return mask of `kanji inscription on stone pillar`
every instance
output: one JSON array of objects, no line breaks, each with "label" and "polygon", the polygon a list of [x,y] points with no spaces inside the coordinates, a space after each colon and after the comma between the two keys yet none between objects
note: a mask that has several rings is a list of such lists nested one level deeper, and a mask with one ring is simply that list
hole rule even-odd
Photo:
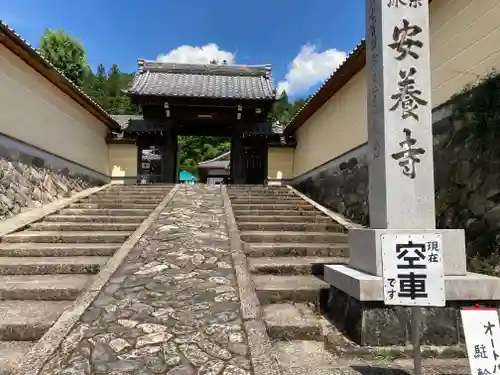
[{"label": "kanji inscription on stone pillar", "polygon": [[429,36],[429,12],[428,1],[396,0],[366,0],[367,7],[367,25],[366,58],[369,77],[368,85],[368,125],[369,145],[372,156],[369,167],[370,197],[370,227],[382,229],[435,229],[434,185],[433,164]]}]

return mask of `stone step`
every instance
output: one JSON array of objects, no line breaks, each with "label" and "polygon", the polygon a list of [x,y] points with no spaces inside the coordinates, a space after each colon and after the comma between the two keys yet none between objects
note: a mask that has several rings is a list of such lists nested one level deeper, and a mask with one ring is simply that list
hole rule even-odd
[{"label": "stone step", "polygon": [[248,222],[244,222],[240,219],[237,225],[240,231],[312,231],[318,232],[322,231],[331,232],[342,232],[344,229],[340,224],[332,222],[315,223],[305,222],[262,222],[256,221]]},{"label": "stone step", "polygon": [[132,231],[136,230],[139,224],[131,223],[99,223],[77,222],[73,223],[69,222],[49,222],[41,221],[43,222],[36,223],[29,225],[27,230],[32,231]]},{"label": "stone step", "polygon": [[158,204],[162,199],[152,198],[129,198],[125,199],[121,197],[109,198],[98,197],[94,197],[90,196],[90,197],[80,200],[79,203],[88,203],[107,204],[111,204],[124,202],[134,204]]},{"label": "stone step", "polygon": [[117,200],[115,199],[127,201],[131,199],[154,199],[159,202],[164,199],[167,194],[151,194],[147,193],[137,194],[122,193],[116,192],[118,193],[98,193],[89,197],[90,198],[108,199]]},{"label": "stone step", "polygon": [[275,200],[300,201],[304,201],[302,198],[292,194],[261,194],[257,195],[253,194],[235,194],[233,195],[229,195],[232,203],[246,203],[249,201],[256,201],[257,204],[259,200],[264,201],[261,203],[267,203],[271,200]]},{"label": "stone step", "polygon": [[123,202],[121,203],[75,203],[70,205],[71,208],[88,209],[147,209],[151,212],[158,204],[138,204]]},{"label": "stone step", "polygon": [[305,205],[309,203],[300,198],[296,199],[277,197],[270,197],[265,199],[261,198],[256,199],[252,197],[248,198],[231,199],[231,205],[249,205],[247,204],[256,205],[264,204],[262,205],[272,204],[272,205],[276,204],[280,204],[284,205],[284,204],[296,206],[294,205]]},{"label": "stone step", "polygon": [[35,343],[30,341],[0,341],[0,375],[6,375],[13,374],[15,369],[21,364],[23,360],[28,354]]},{"label": "stone step", "polygon": [[109,191],[105,191],[99,192],[91,196],[97,196],[102,197],[104,196],[112,198],[121,197],[145,198],[149,198],[148,197],[161,199],[168,194],[170,190],[164,191],[126,191],[113,190]]},{"label": "stone step", "polygon": [[145,193],[161,195],[162,194],[166,194],[170,191],[173,186],[172,187],[162,188],[144,188],[130,187],[114,188],[110,188],[103,191],[101,192],[104,193],[106,192],[111,193],[119,193],[140,194],[147,194]]},{"label": "stone step", "polygon": [[0,341],[32,341],[40,339],[66,309],[73,304],[69,301],[0,301]]},{"label": "stone step", "polygon": [[48,216],[43,219],[44,222],[68,222],[89,223],[87,222],[104,223],[133,223],[137,225],[141,224],[145,220],[147,216],[126,216],[122,215],[120,216],[98,215],[62,215],[58,214]]},{"label": "stone step", "polygon": [[6,243],[41,242],[46,243],[50,242],[61,243],[122,243],[133,233],[129,231],[108,231],[98,232],[94,231],[88,232],[79,231],[71,232],[60,232],[56,231],[52,232],[46,231],[24,231],[6,235],[2,237],[1,241]]},{"label": "stone step", "polygon": [[277,191],[281,190],[286,191],[291,191],[285,186],[280,186],[282,185],[277,186],[263,185],[259,185],[239,184],[235,184],[233,185],[229,185],[228,188],[230,190],[256,190],[273,191]]},{"label": "stone step", "polygon": [[311,211],[318,212],[315,207],[304,201],[296,204],[294,203],[281,203],[259,204],[232,204],[233,209],[239,210],[256,211],[256,210],[261,211],[289,210],[304,211]]},{"label": "stone step", "polygon": [[238,208],[232,207],[234,215],[237,219],[243,216],[271,216],[269,215],[278,216],[305,216],[320,217],[324,217],[323,213],[317,210],[298,210],[292,209],[294,210],[267,210],[253,209],[251,210],[243,208]]},{"label": "stone step", "polygon": [[118,195],[141,196],[148,196],[146,195],[158,197],[164,196],[169,193],[170,189],[156,190],[149,189],[149,190],[131,190],[109,189],[105,189],[107,190],[100,191],[94,194],[94,196],[109,195]]},{"label": "stone step", "polygon": [[0,243],[0,257],[62,257],[66,256],[70,257],[81,256],[111,256],[121,247],[121,243],[51,243],[31,243]]},{"label": "stone step", "polygon": [[232,196],[236,197],[241,196],[269,196],[273,195],[288,196],[293,196],[297,197],[298,195],[291,191],[287,189],[283,190],[240,190],[228,189],[228,194],[230,197]]},{"label": "stone step", "polygon": [[282,303],[290,301],[298,303],[312,303],[318,306],[321,301],[326,299],[330,285],[314,275],[277,276],[275,275],[254,275],[252,278],[255,286],[257,295],[262,305],[277,303]]},{"label": "stone step", "polygon": [[277,340],[323,340],[321,321],[315,313],[306,304],[298,303],[277,303],[263,306],[262,310],[263,318],[266,324],[268,333],[271,338]]},{"label": "stone step", "polygon": [[75,300],[93,278],[88,275],[75,274],[71,275],[59,274],[51,275],[18,275],[0,276],[0,300]]},{"label": "stone step", "polygon": [[249,243],[263,242],[267,243],[274,242],[283,242],[306,243],[328,243],[332,244],[337,243],[347,243],[348,237],[346,233],[332,232],[311,232],[289,231],[242,231],[240,234],[242,240]]},{"label": "stone step", "polygon": [[248,263],[250,272],[257,274],[295,275],[302,274],[306,274],[323,275],[324,271],[324,265],[341,264],[347,264],[349,259],[345,257],[319,257],[254,257],[248,259]]},{"label": "stone step", "polygon": [[305,243],[267,243],[248,243],[244,245],[244,250],[248,257],[274,257],[297,256],[312,256],[335,257],[348,257],[349,253],[349,248],[347,243],[337,244]]},{"label": "stone step", "polygon": [[59,214],[62,215],[71,215],[94,216],[133,216],[146,217],[150,214],[152,210],[148,209],[80,209],[74,208],[72,209],[68,208],[60,211]]},{"label": "stone step", "polygon": [[249,192],[256,193],[254,192],[271,193],[276,193],[280,192],[285,193],[292,193],[292,191],[286,187],[281,186],[273,187],[264,186],[246,187],[242,186],[242,187],[229,186],[231,187],[228,187],[228,192],[233,193]]},{"label": "stone step", "polygon": [[110,257],[92,256],[78,256],[76,257],[0,257],[0,275],[36,275],[59,274],[95,274],[99,272],[100,268],[106,264]]},{"label": "stone step", "polygon": [[[265,222],[276,223],[280,222],[291,223],[335,223],[330,217],[324,215],[322,216],[305,216],[267,215],[238,215],[237,218],[238,222]],[[317,214],[320,215],[320,213]]]},{"label": "stone step", "polygon": [[[322,342],[315,340],[284,340],[275,342],[277,358],[284,375],[322,375],[357,374],[362,373],[348,367],[356,364],[365,366],[359,367],[367,370],[366,374],[403,374],[406,372],[398,371],[388,371],[388,369],[382,369],[378,366],[373,368],[365,361],[357,359],[346,359],[329,353],[324,347]],[[376,365],[372,362],[371,365]]]}]

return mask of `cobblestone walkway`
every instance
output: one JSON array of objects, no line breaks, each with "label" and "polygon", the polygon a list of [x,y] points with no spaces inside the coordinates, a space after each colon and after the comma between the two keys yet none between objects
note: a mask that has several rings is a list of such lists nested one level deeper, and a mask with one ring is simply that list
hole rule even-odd
[{"label": "cobblestone walkway", "polygon": [[181,188],[153,226],[149,229],[80,320],[55,354],[42,370],[40,374],[112,374],[225,375],[244,375],[252,373],[248,352],[247,341],[240,315],[235,273],[233,269],[225,221],[224,209],[219,187],[185,185]]}]

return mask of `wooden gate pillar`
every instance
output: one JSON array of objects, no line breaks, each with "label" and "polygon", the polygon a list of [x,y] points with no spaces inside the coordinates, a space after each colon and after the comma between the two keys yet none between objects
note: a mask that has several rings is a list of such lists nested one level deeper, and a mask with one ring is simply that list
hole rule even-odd
[{"label": "wooden gate pillar", "polygon": [[241,127],[239,124],[235,126],[233,136],[231,140],[231,170],[230,170],[232,182],[234,184],[245,184],[245,178],[244,149],[244,141]]},{"label": "wooden gate pillar", "polygon": [[178,147],[177,134],[171,124],[168,124],[165,133],[165,142],[163,151],[162,156],[162,182],[169,183],[177,183],[177,149]]}]

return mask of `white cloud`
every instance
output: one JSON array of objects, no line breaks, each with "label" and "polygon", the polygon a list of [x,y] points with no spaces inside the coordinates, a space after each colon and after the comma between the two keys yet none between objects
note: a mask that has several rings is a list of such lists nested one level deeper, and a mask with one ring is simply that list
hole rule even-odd
[{"label": "white cloud", "polygon": [[316,84],[325,80],[345,59],[347,55],[346,52],[340,51],[336,49],[330,49],[320,52],[316,52],[316,46],[307,44],[302,47],[299,53],[290,64],[284,81],[279,82],[277,88],[278,93],[282,93],[284,89],[288,95],[292,95],[302,93],[306,91]]},{"label": "white cloud", "polygon": [[224,59],[230,64],[235,64],[235,54],[227,51],[221,50],[217,44],[210,43],[200,47],[196,46],[182,45],[172,50],[166,54],[160,54],[157,58],[158,60],[166,62],[191,63],[208,63],[214,59],[218,60],[221,63]]}]

